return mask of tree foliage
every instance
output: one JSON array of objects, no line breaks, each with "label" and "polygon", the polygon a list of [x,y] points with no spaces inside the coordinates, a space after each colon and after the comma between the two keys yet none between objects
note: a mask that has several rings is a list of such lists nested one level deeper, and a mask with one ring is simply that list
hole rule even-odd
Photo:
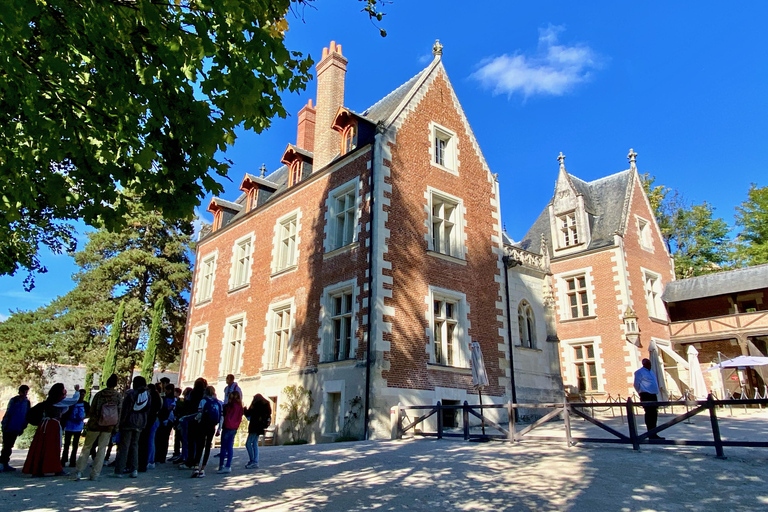
[{"label": "tree foliage", "polygon": [[0,361],[0,381],[9,386],[17,387],[24,382],[40,395],[45,385],[46,379],[46,369],[52,364],[58,362],[60,355],[58,350],[60,334],[57,330],[52,308],[44,307],[34,311],[14,311],[4,322],[0,323],[0,350],[2,354]]},{"label": "tree foliage", "polygon": [[768,186],[762,187],[752,184],[748,192],[747,200],[737,207],[736,224],[741,230],[737,237],[737,258],[740,263],[748,266],[768,263]]},{"label": "tree foliage", "polygon": [[674,260],[676,277],[679,279],[712,273],[722,270],[729,265],[732,259],[731,243],[728,235],[730,229],[724,220],[714,217],[714,207],[706,202],[699,204],[689,204],[678,191],[661,185],[655,185],[655,177],[644,174],[642,182],[655,216],[665,243]]},{"label": "tree foliage", "polygon": [[287,425],[283,431],[291,436],[291,444],[299,444],[308,442],[309,428],[318,418],[319,414],[310,414],[314,403],[311,390],[307,389],[300,385],[290,385],[283,389],[284,398],[280,406],[285,412],[285,421]]},{"label": "tree foliage", "polygon": [[[214,176],[226,176],[231,163],[221,155],[236,139],[235,128],[240,126],[258,133],[268,127],[275,116],[286,117],[280,93],[303,90],[311,76],[312,59],[286,47],[284,34],[288,27],[286,15],[292,7],[305,5],[309,0],[180,0],[169,2],[154,0],[5,0],[0,11],[0,163],[0,274],[13,274],[21,267],[33,272],[44,271],[37,254],[41,244],[56,252],[74,249],[72,227],[61,221],[81,218],[92,226],[119,230],[131,208],[121,190],[128,191],[149,210],[158,209],[169,219],[187,219],[206,192],[218,193],[223,189]],[[362,0],[370,20],[382,20],[376,0]]]},{"label": "tree foliage", "polygon": [[110,330],[108,349],[102,366],[100,388],[106,387],[106,383],[109,378],[115,371],[117,364],[117,348],[120,338],[125,308],[125,300],[121,301],[113,320]]},{"label": "tree foliage", "polygon": [[158,344],[160,343],[160,332],[162,321],[163,309],[164,305],[162,296],[155,301],[154,311],[147,345],[144,351],[141,374],[148,382],[151,382],[154,374],[155,361]]}]

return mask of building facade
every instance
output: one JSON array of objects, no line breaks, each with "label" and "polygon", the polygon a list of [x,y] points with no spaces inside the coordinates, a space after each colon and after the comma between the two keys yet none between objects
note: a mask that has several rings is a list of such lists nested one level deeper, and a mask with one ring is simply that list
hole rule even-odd
[{"label": "building facade", "polygon": [[[278,423],[283,419],[284,387],[299,384],[312,391],[319,420],[312,426],[311,442],[330,441],[342,434],[389,437],[389,408],[396,404],[455,403],[478,400],[471,382],[469,342],[476,339],[482,347],[490,384],[483,393],[490,402],[505,402],[511,397],[511,371],[504,285],[503,249],[498,183],[488,167],[443,66],[439,42],[433,49],[434,59],[425,69],[365,111],[353,111],[344,104],[344,86],[347,63],[340,45],[330,44],[317,66],[317,100],[299,111],[296,144],[288,144],[278,170],[244,175],[240,196],[232,201],[214,197],[209,206],[214,221],[198,242],[191,304],[188,315],[180,378],[185,386],[201,375],[214,384],[234,373],[247,398],[258,392],[273,401]],[[355,404],[362,404],[362,412],[354,414]]]},{"label": "building facade", "polygon": [[564,155],[559,156],[560,167],[553,197],[517,247],[539,254],[548,253],[552,275],[552,292],[563,382],[569,394],[599,401],[626,397],[633,393],[633,374],[646,354],[651,339],[662,349],[671,350],[667,315],[661,297],[664,285],[674,279],[674,268],[638,174],[635,153],[629,150],[630,169],[590,182],[583,181],[566,172]]}]

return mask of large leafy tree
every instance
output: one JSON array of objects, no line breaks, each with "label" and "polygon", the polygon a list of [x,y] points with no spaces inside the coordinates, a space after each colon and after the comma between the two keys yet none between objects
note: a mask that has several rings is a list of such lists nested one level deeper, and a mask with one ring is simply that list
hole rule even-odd
[{"label": "large leafy tree", "polygon": [[737,207],[736,224],[741,230],[737,237],[737,255],[739,262],[745,265],[755,265],[768,263],[768,186],[762,187],[752,184],[748,192],[748,199]]},{"label": "large leafy tree", "polygon": [[728,235],[730,229],[723,219],[714,217],[714,208],[706,202],[699,204],[689,204],[679,192],[662,185],[656,185],[654,177],[644,174],[642,182],[665,242],[674,260],[676,277],[679,279],[717,272],[728,266],[732,259],[732,247]]},{"label": "large leafy tree", "polygon": [[[221,153],[235,141],[235,127],[261,132],[274,116],[287,116],[279,94],[304,89],[310,77],[312,59],[286,47],[284,36],[287,12],[312,0],[5,0],[0,11],[0,274],[14,273],[21,267],[33,272],[44,270],[37,255],[41,243],[56,252],[73,248],[73,229],[63,221],[82,218],[88,224],[113,230],[121,227],[130,208],[120,190],[129,190],[149,210],[159,209],[170,220],[188,218],[204,193],[222,191],[214,176],[226,176],[230,163]],[[369,18],[381,20],[376,0],[362,0]]]}]

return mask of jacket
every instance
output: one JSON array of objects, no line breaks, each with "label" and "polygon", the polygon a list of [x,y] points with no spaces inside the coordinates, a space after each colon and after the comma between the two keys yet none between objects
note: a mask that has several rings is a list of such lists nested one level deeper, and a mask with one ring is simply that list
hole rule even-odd
[{"label": "jacket", "polygon": [[242,404],[230,402],[224,405],[223,418],[223,428],[230,430],[237,430],[241,423],[243,415],[243,409]]},{"label": "jacket", "polygon": [[271,419],[271,407],[268,401],[264,400],[263,402],[252,403],[245,414],[249,420],[248,433],[261,435],[265,433],[265,429],[269,426]]},{"label": "jacket", "polygon": [[21,434],[26,429],[27,423],[26,419],[27,413],[31,407],[29,399],[25,398],[21,400],[20,396],[16,396],[11,398],[2,421],[2,428],[4,432]]},{"label": "jacket", "polygon": [[103,406],[108,403],[113,403],[117,405],[118,411],[118,417],[121,417],[120,411],[122,407],[122,403],[120,395],[114,388],[105,388],[100,391],[93,397],[89,414],[88,419],[87,427],[89,431],[98,432],[110,432],[117,426],[103,426],[99,425],[99,420]]},{"label": "jacket", "polygon": [[63,429],[68,432],[81,432],[84,426],[85,410],[85,405],[82,401],[71,406]]},{"label": "jacket", "polygon": [[139,389],[131,389],[127,391],[123,400],[121,415],[121,419],[119,425],[120,430],[141,430],[147,427],[147,417],[151,403],[151,399],[146,388]]}]

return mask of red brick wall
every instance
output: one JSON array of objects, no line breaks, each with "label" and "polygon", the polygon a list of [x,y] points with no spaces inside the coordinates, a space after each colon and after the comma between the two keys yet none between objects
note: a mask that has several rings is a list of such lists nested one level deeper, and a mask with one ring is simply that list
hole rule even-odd
[{"label": "red brick wall", "polygon": [[[499,397],[505,390],[497,384],[501,375],[498,359],[503,356],[498,347],[504,340],[497,332],[502,325],[496,318],[503,312],[496,308],[499,287],[494,278],[499,272],[491,238],[495,233],[492,211],[493,185],[486,170],[472,145],[461,116],[454,106],[453,97],[442,73],[431,84],[428,91],[398,130],[396,145],[392,147],[391,177],[392,191],[388,225],[390,232],[387,258],[392,264],[392,299],[385,300],[385,305],[395,307],[391,338],[391,351],[385,355],[391,367],[382,374],[390,387],[431,390],[437,387],[468,388],[471,384],[471,376],[428,367],[431,346],[426,334],[428,324],[426,313],[431,306],[425,301],[430,285],[466,294],[469,306],[470,338],[480,341],[491,385],[485,392]],[[427,253],[427,200],[424,196],[429,186],[462,199],[466,224],[466,265],[440,259]],[[435,122],[456,133],[458,137],[459,176],[430,165],[431,134],[429,122]]]}]

